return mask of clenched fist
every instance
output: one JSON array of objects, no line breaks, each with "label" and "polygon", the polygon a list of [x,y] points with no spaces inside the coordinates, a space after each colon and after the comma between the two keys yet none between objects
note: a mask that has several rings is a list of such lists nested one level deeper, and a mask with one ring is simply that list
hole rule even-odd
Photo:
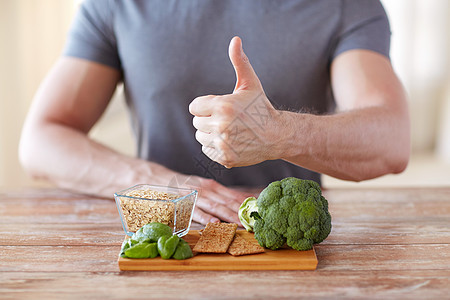
[{"label": "clenched fist", "polygon": [[277,155],[283,127],[279,112],[275,109],[267,98],[259,79],[256,74],[242,48],[242,40],[238,37],[234,37],[231,41],[229,47],[229,56],[235,70],[237,79],[233,93],[225,95],[211,95],[198,97],[193,100],[189,106],[190,113],[194,115],[193,124],[196,129],[196,139],[202,146],[202,151],[211,159],[229,168],[256,164],[266,160],[277,159]]}]

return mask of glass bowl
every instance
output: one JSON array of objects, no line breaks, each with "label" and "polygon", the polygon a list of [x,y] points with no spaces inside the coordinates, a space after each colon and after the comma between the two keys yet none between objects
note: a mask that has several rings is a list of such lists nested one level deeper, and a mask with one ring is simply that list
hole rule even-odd
[{"label": "glass bowl", "polygon": [[173,229],[173,233],[181,237],[188,234],[198,193],[197,190],[182,188],[162,186],[144,184],[140,184],[113,194],[119,212],[125,233],[130,236],[141,227],[150,222],[158,222],[169,225]]}]

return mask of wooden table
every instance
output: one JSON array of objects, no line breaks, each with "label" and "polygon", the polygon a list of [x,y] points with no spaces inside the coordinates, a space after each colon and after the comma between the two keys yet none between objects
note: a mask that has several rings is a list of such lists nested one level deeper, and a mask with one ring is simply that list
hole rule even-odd
[{"label": "wooden table", "polygon": [[40,189],[0,192],[0,299],[67,299],[117,299],[121,298],[212,299],[292,298],[297,297],[334,299],[349,298],[450,299],[450,188],[408,189],[336,189],[324,191],[333,219],[333,229],[327,240],[316,247],[319,263],[316,271],[233,271],[153,272],[120,272],[117,263],[118,254],[124,235],[115,204],[112,200],[91,198],[55,189]]}]

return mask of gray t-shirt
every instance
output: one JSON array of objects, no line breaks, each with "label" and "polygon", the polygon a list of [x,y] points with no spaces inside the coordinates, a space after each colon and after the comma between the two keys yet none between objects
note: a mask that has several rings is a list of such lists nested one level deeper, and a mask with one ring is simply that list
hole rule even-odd
[{"label": "gray t-shirt", "polygon": [[367,49],[389,56],[390,38],[389,22],[380,1],[370,0],[245,0],[135,0],[85,0],[81,6],[72,25],[63,55],[86,59],[110,66],[122,71],[126,97],[138,146],[138,157],[159,163],[179,172],[213,178],[226,185],[266,186],[269,182],[291,176],[319,181],[321,175],[281,160],[268,161],[252,166],[227,169],[212,161],[202,153],[201,146],[196,140],[188,105],[195,97],[211,94],[227,94],[232,92],[235,84],[234,70],[228,56],[228,46],[232,37],[237,35],[242,38],[245,51],[263,86],[268,97],[276,108],[294,111],[304,111],[320,114],[330,113],[335,108],[330,83],[330,64],[337,55],[350,49]]}]

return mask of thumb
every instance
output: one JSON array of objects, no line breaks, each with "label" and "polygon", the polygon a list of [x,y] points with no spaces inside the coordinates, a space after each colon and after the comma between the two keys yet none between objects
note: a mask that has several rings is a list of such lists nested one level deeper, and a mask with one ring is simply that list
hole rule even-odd
[{"label": "thumb", "polygon": [[262,89],[261,84],[258,78],[242,48],[242,41],[238,36],[234,36],[230,42],[229,47],[229,56],[235,70],[236,76],[236,84],[234,89],[234,93],[240,90],[247,90]]}]

